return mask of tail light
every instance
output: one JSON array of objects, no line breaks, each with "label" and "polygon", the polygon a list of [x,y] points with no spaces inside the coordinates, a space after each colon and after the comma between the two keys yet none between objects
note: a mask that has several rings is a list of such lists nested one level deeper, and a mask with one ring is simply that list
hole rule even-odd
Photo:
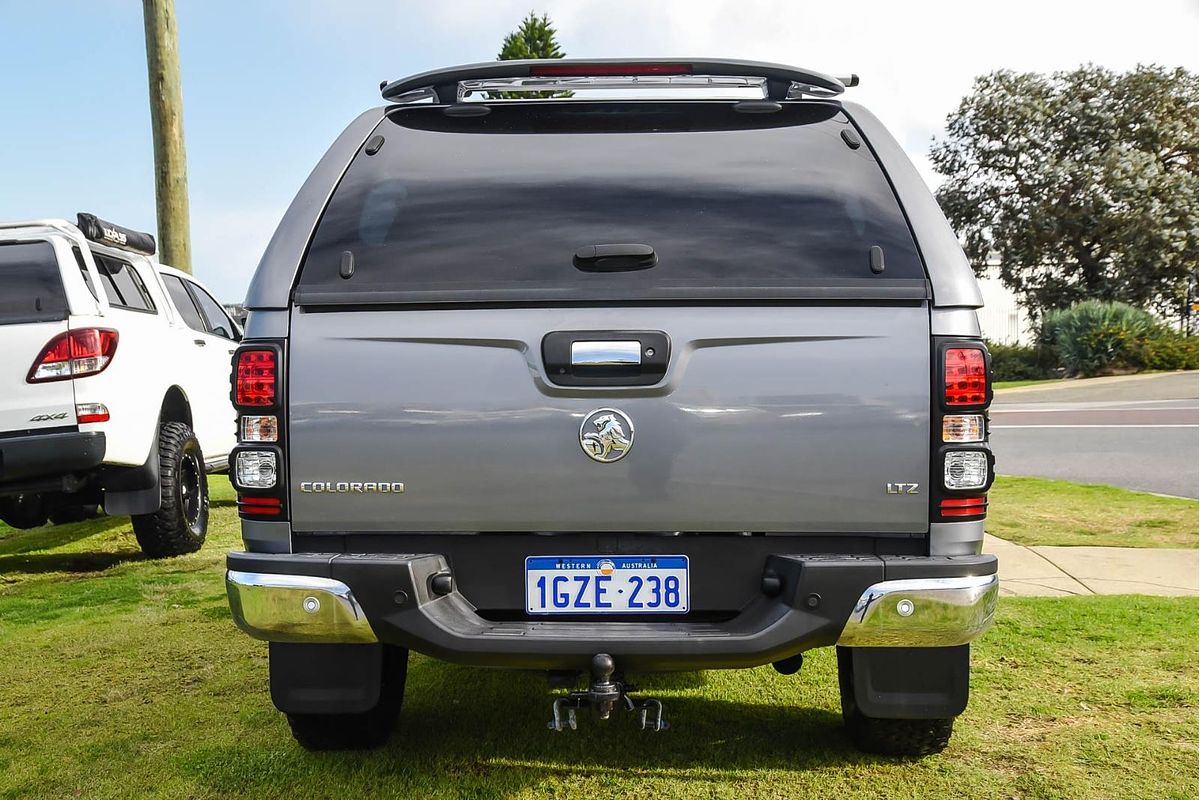
[{"label": "tail light", "polygon": [[237,405],[257,407],[274,406],[277,395],[278,367],[278,354],[274,348],[247,348],[238,351],[235,372],[235,401]]},{"label": "tail light", "polygon": [[269,497],[242,496],[237,500],[238,509],[246,516],[257,516],[278,517],[282,515],[282,502],[281,498]]},{"label": "tail light", "polygon": [[980,496],[942,499],[939,504],[942,515],[948,517],[974,517],[986,514],[987,502],[987,495],[978,495]]},{"label": "tail light", "polygon": [[988,389],[988,380],[985,350],[980,347],[948,347],[943,350],[943,394],[945,405],[953,407],[985,405],[990,399]]},{"label": "tail light", "polygon": [[278,461],[277,454],[272,450],[242,450],[237,454],[234,467],[234,474],[237,484],[241,487],[252,489],[271,489],[276,487],[278,480]]},{"label": "tail light", "polygon": [[286,479],[284,392],[284,352],[281,344],[256,342],[239,347],[233,358],[231,398],[238,414],[237,429],[239,443],[230,456],[230,476],[238,495],[239,515],[245,519],[286,519],[287,484]]},{"label": "tail light", "polygon": [[948,490],[980,490],[989,484],[989,465],[986,450],[948,450],[943,456],[943,487]]},{"label": "tail light", "polygon": [[101,403],[80,403],[76,405],[76,411],[77,423],[82,424],[104,422],[110,420],[110,414],[107,406]]},{"label": "tail light", "polygon": [[939,340],[935,345],[931,471],[931,521],[975,521],[985,518],[987,508],[986,493],[994,479],[994,458],[988,446],[987,409],[992,397],[990,377],[990,357],[983,343],[977,340]]},{"label": "tail light", "polygon": [[983,414],[974,414],[970,415],[945,415],[942,419],[942,442],[972,443],[983,442],[985,438],[985,423]]},{"label": "tail light", "polygon": [[66,380],[98,374],[110,364],[117,348],[118,334],[115,330],[99,328],[85,328],[63,332],[57,335],[48,342],[35,360],[27,375],[27,383],[34,383]]}]

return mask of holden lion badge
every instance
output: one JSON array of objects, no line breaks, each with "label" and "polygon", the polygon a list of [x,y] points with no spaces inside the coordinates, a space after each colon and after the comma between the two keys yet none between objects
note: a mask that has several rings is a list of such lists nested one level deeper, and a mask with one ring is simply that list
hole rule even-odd
[{"label": "holden lion badge", "polygon": [[603,463],[610,463],[618,461],[626,455],[632,447],[634,436],[634,427],[628,416],[619,410],[610,408],[602,408],[591,412],[585,416],[580,428],[579,437],[581,448],[593,460]]}]

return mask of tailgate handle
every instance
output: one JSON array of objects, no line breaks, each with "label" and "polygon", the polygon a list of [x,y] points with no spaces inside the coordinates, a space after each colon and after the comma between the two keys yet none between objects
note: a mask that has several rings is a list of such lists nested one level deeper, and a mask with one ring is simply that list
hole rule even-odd
[{"label": "tailgate handle", "polygon": [[642,349],[640,341],[621,341],[588,340],[584,341],[576,341],[571,344],[571,366],[576,367],[629,367],[640,366]]},{"label": "tailgate handle", "polygon": [[547,332],[542,341],[542,353],[546,376],[550,382],[562,386],[647,386],[656,384],[665,377],[670,357],[670,341],[665,332],[641,330],[575,330]]}]

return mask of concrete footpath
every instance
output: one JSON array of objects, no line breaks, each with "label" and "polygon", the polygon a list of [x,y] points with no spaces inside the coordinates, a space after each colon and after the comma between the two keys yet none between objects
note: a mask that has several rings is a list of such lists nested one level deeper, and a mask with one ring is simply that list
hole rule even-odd
[{"label": "concrete footpath", "polygon": [[1136,548],[1078,546],[1024,546],[986,534],[983,551],[998,555],[1002,596],[1059,596],[1130,593],[1177,596],[1196,596],[1200,587],[1200,552],[1196,549]]}]

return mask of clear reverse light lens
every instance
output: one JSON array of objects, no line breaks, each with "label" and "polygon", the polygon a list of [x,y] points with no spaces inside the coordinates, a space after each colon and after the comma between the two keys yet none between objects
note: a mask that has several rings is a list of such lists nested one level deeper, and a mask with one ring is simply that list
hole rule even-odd
[{"label": "clear reverse light lens", "polygon": [[235,472],[236,484],[241,487],[259,489],[265,489],[274,487],[277,479],[277,469],[275,453],[268,451],[242,451],[237,454],[235,462]]},{"label": "clear reverse light lens", "polygon": [[986,453],[981,451],[952,451],[945,454],[944,467],[944,487],[952,490],[973,489],[981,489],[987,484],[988,466]]},{"label": "clear reverse light lens", "polygon": [[77,423],[84,424],[109,421],[110,417],[108,408],[102,403],[80,403],[76,405]]},{"label": "clear reverse light lens", "polygon": [[278,423],[277,416],[241,416],[240,421],[240,439],[244,442],[276,442],[278,438]]},{"label": "clear reverse light lens", "polygon": [[948,415],[943,418],[943,441],[961,443],[982,442],[984,438],[984,421],[982,415]]}]

